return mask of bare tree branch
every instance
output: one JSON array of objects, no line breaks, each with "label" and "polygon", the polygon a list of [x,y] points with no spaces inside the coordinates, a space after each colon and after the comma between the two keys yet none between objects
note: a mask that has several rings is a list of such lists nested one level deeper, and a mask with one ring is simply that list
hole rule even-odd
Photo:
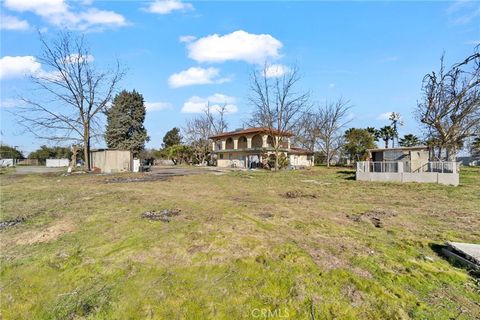
[{"label": "bare tree branch", "polygon": [[261,71],[254,70],[251,76],[250,93],[249,101],[254,108],[253,114],[247,124],[253,127],[264,127],[272,137],[276,137],[273,142],[273,147],[275,154],[275,169],[278,170],[278,160],[280,150],[287,135],[295,130],[298,122],[302,119],[301,115],[310,108],[309,101],[310,92],[296,92],[295,89],[299,84],[301,78],[296,65],[280,77],[269,77],[267,73],[268,66],[266,63]]},{"label": "bare tree branch", "polygon": [[446,71],[443,56],[441,60],[440,71],[437,73],[433,71],[424,77],[422,87],[424,97],[422,102],[418,103],[416,113],[420,122],[426,126],[430,143],[438,149],[438,157],[441,158],[443,148],[447,153],[447,160],[454,161],[457,153],[466,139],[478,133],[480,125],[480,59],[479,46],[477,46],[474,53],[461,62],[454,65],[450,70]]},{"label": "bare tree branch", "polygon": [[25,105],[20,107],[16,114],[19,123],[38,138],[63,142],[68,141],[83,142],[84,147],[85,169],[90,170],[89,152],[91,138],[98,138],[103,130],[99,118],[102,112],[106,110],[107,105],[112,98],[115,90],[124,73],[117,60],[116,68],[102,71],[94,66],[92,57],[83,36],[75,37],[68,33],[61,33],[58,38],[52,41],[47,41],[43,35],[39,34],[42,49],[42,53],[37,59],[42,65],[42,71],[31,76],[31,81],[38,89],[41,95],[31,98],[23,97],[22,99]]}]

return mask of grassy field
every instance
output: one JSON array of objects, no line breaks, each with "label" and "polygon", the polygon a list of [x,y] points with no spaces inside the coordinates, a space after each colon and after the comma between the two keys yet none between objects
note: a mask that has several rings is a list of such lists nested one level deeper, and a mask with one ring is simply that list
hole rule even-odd
[{"label": "grassy field", "polygon": [[[347,169],[316,169],[288,172],[233,172],[222,175],[207,174],[177,177],[163,181],[120,183],[105,183],[112,177],[91,175],[63,176],[58,174],[17,176],[10,173],[1,175],[1,221],[22,217],[26,221],[1,230],[1,318],[8,319],[478,319],[480,315],[480,281],[464,270],[453,265],[438,255],[438,248],[446,241],[480,242],[480,168],[461,168],[461,186],[453,187],[430,184],[371,183],[354,181],[354,172]],[[144,212],[180,208],[180,214],[172,217],[170,222],[153,221],[140,217]]]}]

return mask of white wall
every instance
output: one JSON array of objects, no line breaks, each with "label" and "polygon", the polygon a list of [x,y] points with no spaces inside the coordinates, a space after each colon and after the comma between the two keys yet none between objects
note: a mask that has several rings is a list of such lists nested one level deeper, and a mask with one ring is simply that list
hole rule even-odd
[{"label": "white wall", "polygon": [[312,156],[312,160],[308,160],[308,156],[306,155],[291,154],[290,153],[289,158],[290,165],[295,166],[313,166],[313,158]]},{"label": "white wall", "polygon": [[437,173],[433,172],[413,173],[405,173],[369,172],[362,172],[356,171],[356,180],[365,181],[375,181],[386,182],[390,181],[395,182],[408,182],[431,183],[436,183],[448,185],[452,185],[457,186],[459,183],[459,173]]},{"label": "white wall", "polygon": [[14,159],[0,159],[0,167],[6,167],[13,166],[14,164]]},{"label": "white wall", "polygon": [[46,159],[46,167],[68,167],[70,162],[69,159],[65,158],[61,159]]}]

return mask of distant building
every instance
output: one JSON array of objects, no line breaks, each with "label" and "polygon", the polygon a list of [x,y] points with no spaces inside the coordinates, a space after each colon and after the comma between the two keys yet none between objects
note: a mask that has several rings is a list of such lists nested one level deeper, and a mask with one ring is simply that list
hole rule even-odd
[{"label": "distant building", "polygon": [[416,146],[414,147],[382,148],[378,149],[368,149],[368,161],[357,162],[356,176],[356,180],[373,181],[419,182],[427,182],[451,185],[459,185],[459,176],[456,162],[430,161],[430,151],[428,147],[424,146]]},{"label": "distant building", "polygon": [[313,153],[308,150],[291,146],[290,138],[294,135],[288,132],[280,132],[261,127],[259,128],[247,128],[219,134],[208,137],[213,141],[212,146],[212,150],[217,159],[217,166],[222,167],[255,168],[264,166],[268,158],[274,156],[275,152],[274,145],[277,138],[281,142],[279,153],[285,155],[292,166],[314,166],[314,158]]},{"label": "distant building", "polygon": [[480,157],[476,156],[460,156],[462,157],[457,157],[456,161],[462,164],[462,165],[469,166],[480,166]]}]

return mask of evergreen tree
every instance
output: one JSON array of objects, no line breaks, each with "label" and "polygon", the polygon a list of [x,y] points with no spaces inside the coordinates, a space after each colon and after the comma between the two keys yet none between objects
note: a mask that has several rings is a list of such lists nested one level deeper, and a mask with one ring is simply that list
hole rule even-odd
[{"label": "evergreen tree", "polygon": [[165,135],[163,139],[163,148],[167,148],[176,145],[180,145],[182,141],[182,137],[180,134],[180,129],[175,127],[174,128],[168,131]]},{"label": "evergreen tree", "polygon": [[372,149],[376,147],[375,141],[373,136],[368,129],[351,128],[346,131],[344,137],[344,151],[349,154],[350,160],[358,161],[365,160],[367,156],[367,149]]},{"label": "evergreen tree", "polygon": [[143,96],[135,90],[131,92],[124,90],[116,95],[110,108],[107,113],[107,127],[105,135],[105,139],[109,148],[130,150],[136,157],[144,148],[145,144],[149,139],[144,124],[146,112]]},{"label": "evergreen tree", "polygon": [[37,159],[41,161],[45,161],[47,159],[51,159],[70,158],[72,154],[71,149],[67,147],[63,147],[57,146],[53,147],[49,147],[45,145],[41,145],[40,148],[32,152],[28,155],[28,158],[33,159]]},{"label": "evergreen tree", "polygon": [[14,147],[8,146],[9,145],[0,144],[0,158],[5,158],[22,159],[24,158],[23,154],[18,150]]}]

